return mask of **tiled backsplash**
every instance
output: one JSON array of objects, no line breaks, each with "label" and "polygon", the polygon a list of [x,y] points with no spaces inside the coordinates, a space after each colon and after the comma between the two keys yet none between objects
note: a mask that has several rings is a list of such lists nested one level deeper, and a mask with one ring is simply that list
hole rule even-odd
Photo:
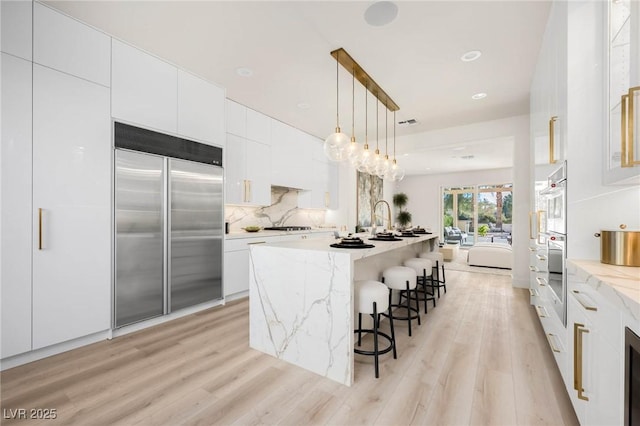
[{"label": "tiled backsplash", "polygon": [[289,225],[318,227],[324,224],[325,220],[325,210],[305,209],[298,208],[298,190],[290,188],[278,187],[273,186],[271,192],[272,205],[265,207],[260,207],[229,205],[225,205],[225,221],[229,223],[229,228],[230,232],[236,232],[241,231],[243,227],[254,225],[265,227],[272,226],[284,226]]}]

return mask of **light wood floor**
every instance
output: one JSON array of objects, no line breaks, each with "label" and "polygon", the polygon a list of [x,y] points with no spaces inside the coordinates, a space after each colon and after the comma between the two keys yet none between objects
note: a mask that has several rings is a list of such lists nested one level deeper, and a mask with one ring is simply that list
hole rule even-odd
[{"label": "light wood floor", "polygon": [[[374,379],[371,357],[357,356],[354,387],[346,387],[248,348],[248,303],[246,299],[126,336],[95,344],[3,372],[0,395],[4,418],[10,408],[56,408],[57,420],[41,420],[39,424],[118,425],[169,425],[254,424],[407,425],[578,425],[576,418],[538,321],[528,302],[528,291],[511,288],[510,277],[449,271],[447,292],[408,338],[405,326],[397,325],[398,360],[386,354],[381,361],[381,379]],[[27,424],[31,421],[3,419],[2,424]]]}]

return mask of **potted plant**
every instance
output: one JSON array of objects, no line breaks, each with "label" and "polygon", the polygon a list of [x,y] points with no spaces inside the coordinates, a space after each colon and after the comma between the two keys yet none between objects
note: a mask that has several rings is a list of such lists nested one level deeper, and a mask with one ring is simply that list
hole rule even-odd
[{"label": "potted plant", "polygon": [[397,221],[401,228],[404,228],[411,223],[412,217],[411,213],[403,209],[407,205],[408,201],[408,196],[404,193],[396,193],[393,197],[393,203],[395,207],[399,210],[396,217]]},{"label": "potted plant", "polygon": [[484,237],[488,233],[489,229],[490,229],[488,225],[484,224],[481,224],[478,228],[478,235]]}]

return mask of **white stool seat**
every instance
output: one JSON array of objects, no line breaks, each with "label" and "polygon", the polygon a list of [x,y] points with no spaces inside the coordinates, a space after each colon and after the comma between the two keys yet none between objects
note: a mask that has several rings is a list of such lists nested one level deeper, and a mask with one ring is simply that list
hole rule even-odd
[{"label": "white stool seat", "polygon": [[409,284],[409,289],[411,290],[416,288],[416,274],[414,269],[403,266],[396,266],[385,269],[383,272],[384,284],[389,288],[395,290],[407,290],[407,281]]},{"label": "white stool seat", "polygon": [[354,305],[357,312],[367,314],[373,314],[373,304],[376,303],[378,313],[388,310],[389,298],[389,290],[387,286],[381,282],[370,280],[363,281],[355,281],[355,301]]},{"label": "white stool seat", "polygon": [[420,253],[419,257],[423,259],[428,259],[436,261],[439,261],[441,265],[444,261],[444,257],[443,254],[438,251],[433,251],[431,252],[426,252]]},{"label": "white stool seat", "polygon": [[413,258],[405,261],[404,264],[405,267],[408,267],[413,269],[418,277],[426,276],[428,277],[432,275],[432,264],[431,260],[422,258]]}]

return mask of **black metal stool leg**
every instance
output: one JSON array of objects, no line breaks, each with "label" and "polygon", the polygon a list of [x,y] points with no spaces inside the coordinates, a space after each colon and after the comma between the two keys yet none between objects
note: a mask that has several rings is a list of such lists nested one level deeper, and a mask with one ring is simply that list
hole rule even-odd
[{"label": "black metal stool leg", "polygon": [[395,340],[395,333],[394,329],[393,316],[391,311],[392,307],[391,305],[392,297],[392,291],[393,290],[389,289],[389,306],[388,310],[389,314],[388,315],[392,340],[393,350],[393,355],[394,359],[397,359],[397,354]]},{"label": "black metal stool leg", "polygon": [[361,342],[362,318],[362,313],[359,313],[358,316],[358,346],[361,346]]},{"label": "black metal stool leg", "polygon": [[415,299],[417,308],[416,311],[417,318],[418,322],[418,325],[421,325],[421,320],[419,310],[420,312],[419,305],[419,299],[418,295],[417,286],[416,287],[414,290]]},{"label": "black metal stool leg", "polygon": [[409,283],[407,280],[406,285],[406,303],[408,322],[408,335],[412,337],[412,331],[411,322],[412,324],[411,315],[410,303],[411,301],[411,293],[409,287]]},{"label": "black metal stool leg", "polygon": [[373,317],[374,325],[373,323],[374,343],[374,355],[375,373],[375,377],[379,379],[379,357],[378,336],[378,332],[379,320],[377,310],[377,304],[375,301],[373,304]]}]

